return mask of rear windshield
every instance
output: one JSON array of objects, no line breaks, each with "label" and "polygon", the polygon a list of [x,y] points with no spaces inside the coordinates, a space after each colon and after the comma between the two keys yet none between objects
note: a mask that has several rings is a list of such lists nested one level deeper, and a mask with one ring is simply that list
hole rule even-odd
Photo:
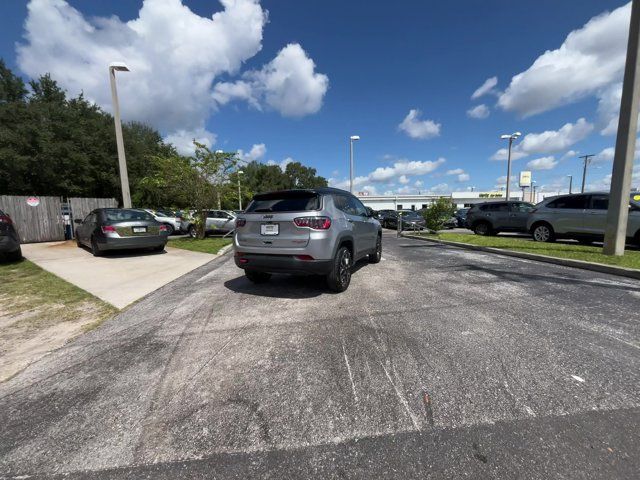
[{"label": "rear windshield", "polygon": [[105,213],[107,220],[111,222],[126,221],[154,220],[153,216],[147,212],[142,210],[130,209],[106,209]]},{"label": "rear windshield", "polygon": [[320,196],[312,192],[295,192],[278,192],[256,195],[251,203],[246,210],[246,213],[279,212],[291,212],[316,210],[320,209]]}]

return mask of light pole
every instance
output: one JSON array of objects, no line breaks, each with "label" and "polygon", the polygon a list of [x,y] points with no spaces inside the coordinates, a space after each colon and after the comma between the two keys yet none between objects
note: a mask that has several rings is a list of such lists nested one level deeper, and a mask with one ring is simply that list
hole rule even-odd
[{"label": "light pole", "polygon": [[117,93],[115,71],[129,72],[129,68],[123,62],[114,62],[109,65],[109,73],[114,115],[115,128],[119,166],[119,171],[120,175],[123,205],[124,208],[131,208],[131,201],[126,161],[123,138],[118,98]]},{"label": "light pole", "polygon": [[506,186],[506,200],[508,201],[510,197],[510,189],[511,167],[511,154],[512,144],[514,140],[521,136],[521,132],[516,132],[510,135],[506,134],[505,135],[501,135],[500,139],[505,139],[509,141],[508,146],[508,164]]},{"label": "light pole", "polygon": [[535,179],[532,183],[531,190],[532,188],[532,194],[531,203],[537,203],[536,191],[537,187]]},{"label": "light pole", "polygon": [[240,169],[237,173],[238,177],[238,198],[239,210],[242,211],[242,204],[241,193],[241,189],[240,174],[241,176],[244,172],[241,170]]},{"label": "light pole", "polygon": [[353,174],[354,170],[353,151],[353,145],[354,141],[356,141],[360,140],[360,136],[356,135],[352,135],[351,137],[350,135],[350,193],[353,193]]},{"label": "light pole", "polygon": [[[219,187],[217,189],[216,187],[217,205],[218,210],[222,209],[221,208],[221,199]],[[223,154],[225,152],[222,150],[216,150],[215,153],[217,155]]]},{"label": "light pole", "polygon": [[572,175],[567,175],[567,176],[569,179],[569,194],[572,194]]},{"label": "light pole", "polygon": [[582,180],[581,193],[584,193],[586,180],[587,168],[588,164],[591,162],[591,158],[595,155],[591,154],[578,157],[584,160],[583,175]]}]

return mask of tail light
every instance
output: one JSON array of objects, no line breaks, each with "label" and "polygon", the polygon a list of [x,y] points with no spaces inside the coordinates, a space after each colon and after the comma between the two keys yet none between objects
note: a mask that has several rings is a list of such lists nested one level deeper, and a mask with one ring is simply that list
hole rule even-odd
[{"label": "tail light", "polygon": [[116,233],[116,229],[115,227],[110,225],[106,225],[101,227],[102,232],[106,234],[107,233]]},{"label": "tail light", "polygon": [[296,255],[295,258],[297,258],[299,260],[306,261],[310,261],[315,260],[313,259],[315,258],[310,255]]},{"label": "tail light", "polygon": [[299,217],[294,219],[294,222],[297,227],[305,227],[310,228],[316,230],[326,230],[330,228],[331,224],[331,219],[328,217],[322,217]]},{"label": "tail light", "polygon": [[164,225],[160,225],[159,230],[161,232],[169,232],[169,228],[168,226],[163,224]]},{"label": "tail light", "polygon": [[236,229],[238,227],[242,227],[246,225],[246,219],[242,218],[237,218],[235,222]]},{"label": "tail light", "polygon": [[0,223],[3,223],[11,225],[13,223],[10,217],[6,215],[0,215]]}]

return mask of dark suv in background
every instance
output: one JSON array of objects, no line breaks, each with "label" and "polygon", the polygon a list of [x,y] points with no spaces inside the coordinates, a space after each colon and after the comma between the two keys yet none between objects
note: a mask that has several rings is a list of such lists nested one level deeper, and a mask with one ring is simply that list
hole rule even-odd
[{"label": "dark suv in background", "polygon": [[495,201],[472,205],[466,213],[466,226],[479,235],[494,235],[500,232],[528,232],[527,223],[528,215],[535,206],[530,203],[518,201]]},{"label": "dark suv in background", "polygon": [[367,257],[371,263],[379,263],[382,253],[382,239],[380,223],[372,217],[360,200],[348,192],[333,188],[320,188],[305,190],[287,190],[256,195],[247,208],[236,220],[234,239],[235,262],[238,267],[244,269],[247,278],[255,283],[267,282],[273,273],[308,274],[324,275],[331,290],[342,293],[349,285],[353,266],[359,259]]}]

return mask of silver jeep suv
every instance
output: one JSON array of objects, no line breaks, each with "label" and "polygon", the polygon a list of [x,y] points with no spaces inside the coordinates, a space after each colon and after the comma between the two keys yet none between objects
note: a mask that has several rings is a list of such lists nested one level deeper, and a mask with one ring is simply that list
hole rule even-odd
[{"label": "silver jeep suv", "polygon": [[341,292],[347,289],[351,278],[351,270],[356,261],[366,256],[371,263],[379,263],[382,253],[382,237],[380,224],[356,197],[345,191],[333,188],[319,188],[304,190],[287,190],[256,195],[245,211],[237,217],[234,238],[235,264],[244,270],[246,277],[254,283],[267,282],[273,273],[308,274],[325,275],[331,291]]},{"label": "silver jeep suv", "polygon": [[[527,221],[527,228],[531,233],[535,241],[544,242],[550,242],[558,238],[571,238],[586,244],[596,241],[603,241],[609,200],[609,192],[590,192],[590,193],[566,195],[551,197],[536,205],[534,209],[530,212]],[[640,192],[632,192],[629,205],[629,211],[627,231],[627,239],[640,245]]]}]

